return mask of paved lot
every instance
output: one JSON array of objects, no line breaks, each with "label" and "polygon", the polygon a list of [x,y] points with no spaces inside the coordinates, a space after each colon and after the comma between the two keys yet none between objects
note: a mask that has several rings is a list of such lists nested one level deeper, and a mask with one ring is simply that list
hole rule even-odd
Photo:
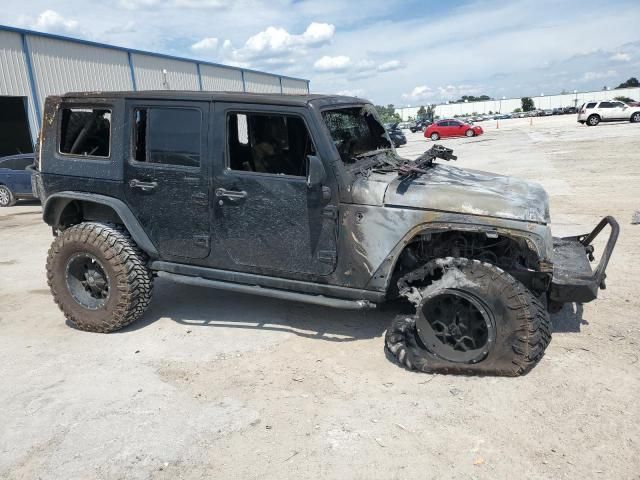
[{"label": "paved lot", "polygon": [[[639,334],[640,296],[640,227],[629,224],[634,211],[640,209],[640,124],[612,124],[590,128],[577,125],[573,116],[521,119],[482,123],[487,132],[479,138],[441,141],[455,148],[461,166],[521,176],[541,182],[550,193],[554,233],[561,234],[584,233],[606,214],[616,215],[623,231],[609,268],[608,288],[594,304],[567,307],[554,317],[554,338],[543,361],[527,376],[515,379],[436,376],[407,372],[384,357],[382,337],[388,321],[383,312],[355,313],[157,282],[154,302],[143,320],[122,332],[106,335],[79,332],[66,326],[45,285],[44,262],[52,234],[41,221],[39,205],[23,205],[0,210],[0,479],[340,478],[588,478],[621,479],[640,478]],[[409,134],[410,142],[399,151],[412,158],[431,145],[418,134]]]}]

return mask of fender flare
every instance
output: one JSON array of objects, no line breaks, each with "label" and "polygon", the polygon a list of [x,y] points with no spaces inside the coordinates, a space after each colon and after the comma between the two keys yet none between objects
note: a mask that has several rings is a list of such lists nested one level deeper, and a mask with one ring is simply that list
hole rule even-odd
[{"label": "fender flare", "polygon": [[117,214],[138,246],[151,258],[159,258],[159,254],[155,246],[138,220],[124,202],[116,198],[98,194],[93,194],[82,192],[65,191],[53,194],[46,199],[43,208],[43,219],[49,226],[56,226],[65,207],[74,200],[99,204],[109,207]]}]

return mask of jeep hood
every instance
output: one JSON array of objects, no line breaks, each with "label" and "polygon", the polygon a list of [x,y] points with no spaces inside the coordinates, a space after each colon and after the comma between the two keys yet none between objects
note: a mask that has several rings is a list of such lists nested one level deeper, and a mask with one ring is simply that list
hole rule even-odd
[{"label": "jeep hood", "polygon": [[356,203],[414,208],[525,221],[545,224],[549,222],[548,195],[539,184],[512,177],[474,170],[468,170],[440,164],[435,164],[425,173],[413,178],[400,178],[396,172],[380,173],[373,172],[369,177],[359,177],[353,186],[353,198]]}]

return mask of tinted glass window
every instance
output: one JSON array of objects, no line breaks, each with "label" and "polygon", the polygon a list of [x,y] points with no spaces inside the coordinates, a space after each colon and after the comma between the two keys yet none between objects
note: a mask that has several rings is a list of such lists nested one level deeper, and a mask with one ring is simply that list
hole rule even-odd
[{"label": "tinted glass window", "polygon": [[626,105],[621,102],[612,102],[612,105],[617,108],[619,107],[623,107]]},{"label": "tinted glass window", "polygon": [[595,102],[591,103],[588,103],[586,106],[586,108],[590,109],[595,108],[596,104]]},{"label": "tinted glass window", "polygon": [[202,119],[201,112],[196,109],[162,108],[146,108],[136,110],[134,114],[134,157],[135,161],[158,164],[195,167],[199,167],[201,152],[201,131]]},{"label": "tinted glass window", "polygon": [[230,113],[227,117],[227,133],[229,156],[229,169],[234,170],[282,175],[306,176],[306,156],[315,154],[315,149],[311,137],[303,120],[297,116],[254,113]]},{"label": "tinted glass window", "polygon": [[449,124],[449,126],[460,126],[461,124],[461,122],[457,121],[450,121]]},{"label": "tinted glass window", "polygon": [[600,102],[599,107],[600,108],[612,108],[613,106],[613,104],[609,102]]},{"label": "tinted glass window", "polygon": [[447,121],[442,121],[437,123],[438,126],[443,127],[449,126],[449,122]]},{"label": "tinted glass window", "polygon": [[91,157],[109,157],[110,150],[111,111],[97,108],[63,108],[61,112],[61,123],[59,153]]}]

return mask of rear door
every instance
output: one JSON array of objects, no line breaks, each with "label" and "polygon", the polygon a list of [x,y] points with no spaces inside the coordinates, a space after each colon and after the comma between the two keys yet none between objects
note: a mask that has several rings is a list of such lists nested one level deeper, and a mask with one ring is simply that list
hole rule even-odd
[{"label": "rear door", "polygon": [[215,164],[214,183],[215,206],[214,211],[216,236],[233,262],[249,271],[265,274],[288,276],[298,274],[327,275],[334,271],[337,260],[336,248],[338,199],[337,188],[321,187],[309,187],[307,183],[307,155],[318,155],[309,125],[314,121],[306,108],[294,107],[215,103],[216,133],[222,133],[222,138],[216,137],[216,143],[225,149],[220,155],[224,161]]},{"label": "rear door", "polygon": [[163,258],[197,259],[207,257],[210,248],[209,207],[208,122],[210,106],[209,102],[175,102],[131,101],[127,108],[130,127],[130,140],[129,160],[125,168],[126,194],[129,205]]}]

